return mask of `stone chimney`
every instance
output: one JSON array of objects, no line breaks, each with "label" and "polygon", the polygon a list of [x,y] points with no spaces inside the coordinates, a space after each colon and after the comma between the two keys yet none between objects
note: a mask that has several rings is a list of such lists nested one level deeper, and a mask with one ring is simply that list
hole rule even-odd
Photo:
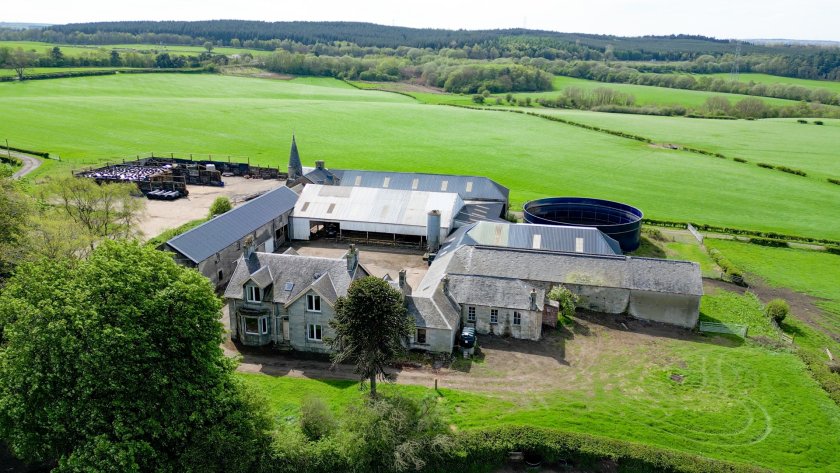
[{"label": "stone chimney", "polygon": [[325,169],[325,161],[321,160],[317,160],[316,159],[315,164],[316,169],[323,170]]},{"label": "stone chimney", "polygon": [[348,272],[354,272],[358,264],[359,256],[358,252],[356,249],[355,244],[350,244],[348,252],[346,256],[347,262],[347,268]]},{"label": "stone chimney", "polygon": [[537,292],[533,287],[530,293],[530,311],[534,311],[538,310],[537,305]]},{"label": "stone chimney", "polygon": [[399,271],[399,285],[400,289],[405,290],[407,283],[407,270],[403,269]]},{"label": "stone chimney", "polygon": [[256,251],[256,245],[254,237],[250,235],[244,239],[244,255],[245,259],[249,259]]},{"label": "stone chimney", "polygon": [[448,275],[444,275],[443,279],[442,280],[442,287],[444,294],[449,295],[449,291],[450,281]]}]

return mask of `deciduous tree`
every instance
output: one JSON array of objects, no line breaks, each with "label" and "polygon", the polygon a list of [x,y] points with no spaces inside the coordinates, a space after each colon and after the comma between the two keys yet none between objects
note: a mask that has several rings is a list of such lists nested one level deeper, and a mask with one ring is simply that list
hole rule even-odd
[{"label": "deciduous tree", "polygon": [[58,462],[58,471],[178,472],[183,471],[244,472],[256,471],[268,446],[269,421],[233,375],[234,363],[221,354],[222,327],[218,320],[221,305],[209,282],[198,273],[178,266],[164,253],[132,243],[103,241],[87,260],[47,259],[20,265],[0,298],[0,438],[22,459]]}]

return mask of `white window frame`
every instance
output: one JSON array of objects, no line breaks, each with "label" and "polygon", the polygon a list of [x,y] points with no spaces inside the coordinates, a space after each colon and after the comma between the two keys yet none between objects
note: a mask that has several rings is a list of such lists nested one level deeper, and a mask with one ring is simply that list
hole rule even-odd
[{"label": "white window frame", "polygon": [[498,324],[498,316],[499,310],[497,309],[491,309],[490,312],[490,324]]},{"label": "white window frame", "polygon": [[[306,299],[306,312],[315,312],[319,313],[322,312],[321,307],[322,300],[320,296],[316,294],[307,294]],[[317,300],[317,310],[315,307],[315,303]]]},{"label": "white window frame", "polygon": [[476,308],[473,306],[468,306],[467,315],[467,321],[470,322],[475,322],[476,320]]},{"label": "white window frame", "polygon": [[[245,319],[245,333],[248,335],[264,335],[269,333],[268,316],[261,316],[257,317],[251,316],[246,316]],[[247,319],[257,319],[257,332],[248,331],[248,326]]]},{"label": "white window frame", "polygon": [[320,324],[307,324],[307,340],[312,341],[323,341],[323,326]]},{"label": "white window frame", "polygon": [[258,303],[262,302],[262,289],[256,286],[250,285],[246,285],[246,301],[253,303]]},{"label": "white window frame", "polygon": [[513,325],[521,325],[521,319],[522,317],[520,312],[516,311],[514,311],[513,314]]}]

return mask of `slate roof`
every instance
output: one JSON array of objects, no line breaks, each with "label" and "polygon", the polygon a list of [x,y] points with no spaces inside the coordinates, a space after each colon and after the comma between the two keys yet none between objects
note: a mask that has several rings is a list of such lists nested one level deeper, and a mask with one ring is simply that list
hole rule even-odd
[{"label": "slate roof", "polygon": [[507,222],[496,222],[480,221],[467,231],[466,235],[472,243],[476,245],[526,249],[531,249],[559,252],[595,254],[602,255],[622,255],[619,243],[596,228],[588,227],[559,226],[526,224],[514,224]]},{"label": "slate roof", "polygon": [[274,219],[292,210],[298,198],[297,194],[285,187],[279,187],[214,218],[203,224],[169,240],[166,244],[197,264],[217,253]]},{"label": "slate roof", "polygon": [[[413,173],[384,171],[350,170],[332,169],[328,171],[338,179],[339,186],[384,188],[433,192],[451,192],[458,193],[463,200],[493,201],[507,204],[510,191],[505,187],[486,177],[437,174]],[[314,174],[310,173],[305,176],[314,182],[310,177],[324,179],[320,174]]]},{"label": "slate roof", "polygon": [[[258,272],[267,271],[273,284],[273,302],[287,304],[312,287],[316,289],[332,306],[339,296],[345,296],[354,277],[366,276],[367,274],[360,265],[352,276],[347,270],[347,261],[342,258],[327,258],[286,254],[262,253],[257,252],[247,259],[241,256],[224,294],[226,298],[243,299],[242,286]],[[287,285],[291,285],[291,290],[286,290]]]},{"label": "slate roof", "polygon": [[629,259],[629,268],[632,279],[632,286],[637,289],[665,293],[672,293],[698,295],[703,295],[703,289],[702,276],[698,265],[694,262],[633,257]]},{"label": "slate roof", "polygon": [[457,330],[459,325],[460,311],[457,305],[454,304],[439,288],[429,296],[418,296],[414,295],[406,297],[406,305],[408,313],[415,318],[415,326],[430,328]]},{"label": "slate roof", "polygon": [[502,277],[450,275],[449,291],[453,298],[461,304],[478,305],[525,310],[531,310],[530,295],[533,289],[537,289],[536,300],[536,310],[543,311],[545,293],[544,289],[538,288],[522,280]]}]

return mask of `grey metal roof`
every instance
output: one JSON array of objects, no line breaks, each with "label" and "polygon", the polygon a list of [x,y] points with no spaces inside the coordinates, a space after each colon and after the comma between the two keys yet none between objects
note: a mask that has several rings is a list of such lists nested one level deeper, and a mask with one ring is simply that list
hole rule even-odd
[{"label": "grey metal roof", "polygon": [[[347,261],[342,258],[326,258],[285,254],[263,253],[257,252],[247,259],[241,257],[225,291],[225,298],[242,299],[243,295],[242,287],[254,274],[267,269],[273,282],[273,302],[286,304],[311,287],[315,288],[333,305],[337,298],[347,294],[347,290],[354,277],[347,269]],[[292,289],[286,291],[287,283]]]},{"label": "grey metal roof", "polygon": [[279,187],[260,196],[168,241],[167,245],[197,264],[241,239],[250,233],[274,219],[292,210],[298,198],[297,194],[285,187]]},{"label": "grey metal roof", "polygon": [[504,203],[500,202],[465,202],[464,206],[461,210],[455,217],[456,225],[461,224],[468,224],[483,221],[490,221],[505,222],[500,216],[504,208]]},{"label": "grey metal roof", "polygon": [[407,190],[413,190],[431,192],[451,192],[458,193],[463,200],[470,200],[491,201],[508,203],[509,190],[505,187],[486,177],[436,174],[357,170],[342,170],[332,169],[330,173],[339,178],[338,184],[342,186],[385,188]]},{"label": "grey metal roof", "polygon": [[536,288],[536,310],[543,311],[545,296],[545,290],[529,284],[521,280],[502,277],[480,276],[450,275],[449,291],[454,300],[461,304],[490,306],[524,310],[531,310],[530,295],[532,290]]},{"label": "grey metal roof", "polygon": [[596,228],[526,224],[514,224],[506,222],[493,222],[481,221],[467,231],[466,235],[477,245],[540,250],[559,252],[609,255],[622,255],[618,242],[606,235]]}]

